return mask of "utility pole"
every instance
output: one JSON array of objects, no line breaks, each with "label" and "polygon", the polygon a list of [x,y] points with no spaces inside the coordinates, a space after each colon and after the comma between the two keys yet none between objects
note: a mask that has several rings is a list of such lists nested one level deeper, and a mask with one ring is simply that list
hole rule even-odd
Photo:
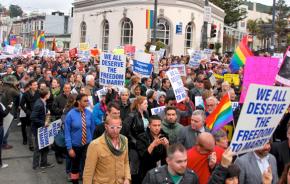
[{"label": "utility pole", "polygon": [[155,45],[156,41],[157,27],[157,9],[158,1],[156,0],[154,0],[154,14],[153,29],[153,42]]},{"label": "utility pole", "polygon": [[[208,22],[206,21],[204,21],[203,29],[201,30],[203,30],[202,39],[202,49],[203,49],[207,48],[208,44],[207,46],[207,38],[208,40],[207,36],[208,38],[207,32],[208,28],[207,30],[208,26]],[[209,5],[208,0],[205,0],[205,6],[208,6]]]},{"label": "utility pole", "polygon": [[275,47],[275,21],[276,7],[276,0],[273,0],[272,16],[272,30],[271,41],[271,45],[273,48],[274,51]]}]

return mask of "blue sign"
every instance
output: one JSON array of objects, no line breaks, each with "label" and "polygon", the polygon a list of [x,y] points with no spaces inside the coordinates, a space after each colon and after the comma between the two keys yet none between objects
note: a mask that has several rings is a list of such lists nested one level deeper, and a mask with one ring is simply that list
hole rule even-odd
[{"label": "blue sign", "polygon": [[176,34],[177,34],[181,35],[182,33],[182,23],[180,23],[176,25]]},{"label": "blue sign", "polygon": [[142,75],[143,76],[149,77],[151,75],[152,71],[153,65],[149,63],[146,63],[135,60],[133,60],[133,71]]}]

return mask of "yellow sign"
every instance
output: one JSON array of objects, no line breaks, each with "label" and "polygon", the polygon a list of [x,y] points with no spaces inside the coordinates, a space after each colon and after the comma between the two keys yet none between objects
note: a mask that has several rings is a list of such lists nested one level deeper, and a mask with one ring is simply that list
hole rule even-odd
[{"label": "yellow sign", "polygon": [[235,86],[239,86],[240,84],[240,79],[238,74],[235,74],[233,77],[233,83]]},{"label": "yellow sign", "polygon": [[223,76],[218,74],[214,74],[214,77],[217,79],[224,79],[224,77]]},{"label": "yellow sign", "polygon": [[228,81],[230,85],[231,84],[235,84],[233,85],[238,86],[240,85],[240,79],[238,74],[225,74],[224,77],[224,81]]},{"label": "yellow sign", "polygon": [[224,129],[226,130],[228,139],[230,142],[232,139],[234,130],[233,125],[227,125],[223,127],[225,128]]},{"label": "yellow sign", "polygon": [[114,49],[113,52],[113,54],[117,55],[121,55],[125,53],[124,50],[125,49]]},{"label": "yellow sign", "polygon": [[89,43],[85,42],[84,43],[80,43],[79,46],[80,51],[85,51],[89,50],[90,46],[89,47]]}]

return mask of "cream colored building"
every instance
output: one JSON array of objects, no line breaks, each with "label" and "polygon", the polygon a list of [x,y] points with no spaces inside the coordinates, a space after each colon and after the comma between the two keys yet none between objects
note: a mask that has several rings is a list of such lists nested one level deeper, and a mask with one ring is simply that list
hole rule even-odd
[{"label": "cream colored building", "polygon": [[[92,47],[96,45],[104,51],[110,51],[117,47],[127,44],[135,45],[137,49],[143,49],[146,42],[151,40],[152,36],[152,32],[146,28],[146,9],[154,10],[154,0],[75,0],[74,5],[72,34],[70,47],[77,47],[80,42],[89,42]],[[200,49],[202,34],[202,28],[204,20],[204,1],[200,0],[158,0],[158,20],[157,39],[161,41],[167,45],[167,53],[171,53],[177,55],[185,54],[188,48]],[[222,42],[223,34],[224,17],[225,15],[223,10],[210,3],[212,14],[212,23],[217,25],[217,37],[208,40],[209,43]],[[181,33],[176,31],[177,27],[181,28]]]}]

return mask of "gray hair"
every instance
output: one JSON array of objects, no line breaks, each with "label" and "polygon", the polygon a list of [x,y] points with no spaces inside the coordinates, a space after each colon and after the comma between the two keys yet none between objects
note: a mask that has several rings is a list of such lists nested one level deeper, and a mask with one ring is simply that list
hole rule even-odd
[{"label": "gray hair", "polygon": [[203,124],[205,121],[206,116],[204,111],[202,110],[195,110],[192,114],[192,116],[200,116],[202,119]]},{"label": "gray hair", "polygon": [[93,75],[87,75],[85,81],[86,81],[86,85],[90,80],[94,80],[95,79]]},{"label": "gray hair", "polygon": [[216,103],[214,104],[218,104],[218,101],[216,97],[212,96],[211,96],[206,99],[206,103],[207,103],[212,100]]},{"label": "gray hair", "polygon": [[120,96],[121,95],[125,93],[129,93],[127,94],[130,95],[130,92],[128,88],[120,88],[119,91]]}]

